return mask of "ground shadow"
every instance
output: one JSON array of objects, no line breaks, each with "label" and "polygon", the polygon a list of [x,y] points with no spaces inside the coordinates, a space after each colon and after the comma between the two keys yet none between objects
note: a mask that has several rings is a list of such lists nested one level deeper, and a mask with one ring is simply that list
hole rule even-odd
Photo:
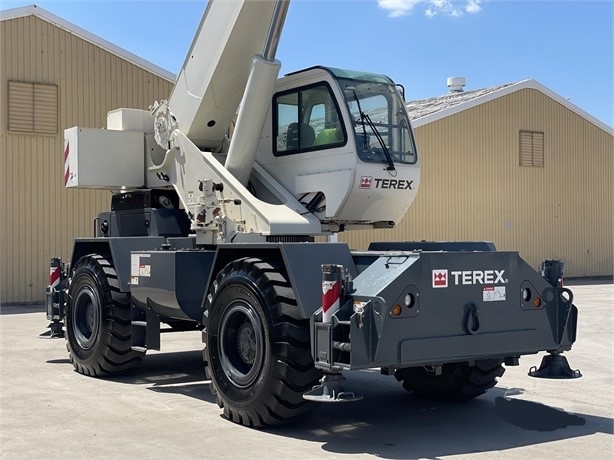
[{"label": "ground shadow", "polygon": [[[205,381],[205,377],[202,352],[198,350],[186,351],[150,354],[146,356],[140,365],[128,371],[100,378],[104,380],[135,385],[150,385],[155,387],[167,385],[188,384]],[[70,360],[65,358],[47,360],[47,364],[70,364]]]},{"label": "ground shadow", "polygon": [[[167,352],[159,352],[148,354],[139,366],[128,371],[106,377],[99,377],[104,380],[133,385],[145,385],[150,390],[163,393],[181,394],[204,401],[214,403],[215,399],[209,388],[209,382],[205,376],[202,353],[199,349],[189,351]],[[47,364],[55,364],[70,365],[70,359],[55,359],[47,360]]]},{"label": "ground shadow", "polygon": [[[42,313],[46,312],[45,306],[40,304],[26,304],[22,305],[0,305],[0,315],[28,314],[31,313]],[[42,319],[45,321],[45,318]]]},{"label": "ground shadow", "polygon": [[130,384],[144,384],[151,385],[155,387],[170,385],[187,384],[205,381],[205,376],[202,351],[198,350],[193,350],[189,351],[167,352],[147,354],[140,365],[132,370],[125,373],[118,374],[105,378],[115,382]]},{"label": "ground shadow", "polygon": [[[486,452],[488,456],[527,446],[542,446],[544,451],[551,449],[550,443],[600,434],[614,435],[614,423],[611,418],[579,413],[571,413],[533,400],[539,400],[539,395],[524,396],[521,389],[495,388],[482,397],[467,403],[434,403],[416,399],[402,389],[394,378],[381,376],[376,372],[347,372],[348,385],[365,395],[365,399],[355,403],[319,405],[311,418],[291,426],[263,431],[264,436],[272,438],[283,437],[316,443],[323,450],[343,457],[359,454],[368,454],[389,459],[430,458]],[[129,373],[112,377],[112,381],[133,385],[141,385],[149,391],[184,395],[206,403],[215,404],[204,375],[201,350],[149,354],[139,368]],[[34,312],[32,306],[2,308],[2,314]],[[47,362],[56,366],[71,366],[67,359],[55,359]],[[561,406],[570,407],[571,401],[569,396],[562,398]],[[232,429],[242,430],[227,422]],[[566,453],[558,449],[559,457]]]},{"label": "ground shadow", "polygon": [[[480,398],[464,403],[431,402],[414,398],[392,377],[381,376],[378,371],[347,372],[347,386],[366,397],[362,400],[350,403],[316,405],[313,416],[301,422],[285,427],[263,430],[266,436],[291,438],[321,444],[324,451],[346,455],[367,454],[393,459],[429,458],[485,452],[505,452],[506,450],[592,435],[596,433],[614,434],[614,419],[579,413],[572,413],[534,401],[524,395],[521,388],[495,387]],[[213,404],[216,400],[210,393],[204,371],[201,350],[154,353],[147,356],[139,367],[127,373],[108,377],[111,381],[134,385],[143,385],[149,390],[163,393],[183,395]],[[67,360],[55,359],[47,362],[55,364],[65,364]]]},{"label": "ground shadow", "polygon": [[46,362],[49,364],[70,364],[70,359],[66,358],[62,359],[55,359],[47,360]]},{"label": "ground shadow", "polygon": [[209,388],[209,382],[203,382],[188,384],[163,385],[148,387],[148,389],[156,392],[170,394],[177,394],[187,396],[210,403],[215,403],[215,397]]},{"label": "ground shadow", "polygon": [[562,410],[531,401],[521,399],[521,389],[507,389],[503,387],[496,387],[480,398],[463,403],[430,402],[414,398],[411,394],[404,391],[394,379],[387,381],[365,372],[357,372],[347,379],[356,390],[365,394],[365,399],[354,403],[332,404],[320,404],[312,417],[298,424],[270,430],[271,434],[322,443],[323,450],[339,454],[371,454],[379,457],[396,459],[427,458],[483,452],[497,452],[515,448],[594,434],[598,432],[614,434],[614,423],[612,419],[581,414],[571,414]]},{"label": "ground shadow", "polygon": [[148,385],[148,389],[157,392],[171,394],[180,394],[210,403],[215,403],[215,397],[211,394],[204,370],[202,351],[201,350],[187,351],[163,353],[158,353],[147,355],[141,365],[135,369],[127,373],[114,376],[107,379],[120,383]]},{"label": "ground shadow", "polygon": [[[614,434],[614,423],[613,419],[583,414],[574,414],[524,398],[522,388],[496,387],[480,398],[464,403],[434,402],[417,399],[403,389],[394,378],[381,376],[376,370],[347,373],[347,384],[366,397],[354,403],[316,404],[313,416],[301,422],[289,426],[264,430],[267,435],[288,437],[322,444],[322,449],[331,453],[352,455],[365,454],[394,459],[428,458],[484,452],[495,452],[600,433]],[[211,395],[205,379],[200,351],[160,353],[148,357],[134,373],[114,377],[110,380],[132,384],[147,384],[149,390],[183,395],[214,404],[216,399]]]}]

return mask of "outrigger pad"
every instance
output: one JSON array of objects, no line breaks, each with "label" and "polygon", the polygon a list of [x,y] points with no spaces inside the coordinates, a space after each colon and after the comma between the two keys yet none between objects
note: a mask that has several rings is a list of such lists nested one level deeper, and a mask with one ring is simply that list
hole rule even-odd
[{"label": "outrigger pad", "polygon": [[314,386],[312,390],[307,392],[303,396],[304,399],[317,402],[351,402],[360,400],[364,397],[352,391],[346,390],[342,384],[344,378],[339,374],[325,374],[320,381],[321,385]]},{"label": "outrigger pad", "polygon": [[50,330],[43,333],[39,334],[39,338],[45,339],[64,338],[63,324],[61,323],[52,322],[48,326]]},{"label": "outrigger pad", "polygon": [[527,374],[532,377],[540,378],[563,379],[574,379],[582,376],[580,370],[572,370],[568,363],[567,359],[559,353],[552,353],[543,357],[539,370],[534,365]]}]

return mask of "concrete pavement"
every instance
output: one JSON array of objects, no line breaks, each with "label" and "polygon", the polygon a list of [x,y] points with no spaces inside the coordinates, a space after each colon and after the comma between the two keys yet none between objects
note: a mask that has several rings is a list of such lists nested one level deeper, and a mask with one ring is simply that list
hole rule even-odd
[{"label": "concrete pavement", "polygon": [[244,428],[224,420],[209,391],[202,367],[200,334],[192,331],[162,335],[162,352],[149,352],[142,365],[133,373],[103,380],[86,377],[74,372],[68,359],[64,340],[43,340],[36,337],[48,326],[42,307],[2,307],[0,318],[0,455],[4,458],[217,458],[317,459],[326,458],[461,458],[560,459],[611,458],[614,453],[614,403],[613,340],[614,285],[609,282],[570,283],[579,311],[578,341],[567,355],[572,368],[582,370],[583,378],[569,381],[533,379],[526,375],[531,365],[539,366],[542,355],[521,358],[519,367],[509,367],[497,386],[482,397],[467,403],[436,403],[415,399],[392,377],[382,376],[377,371],[349,372],[345,378],[366,398],[356,403],[321,405],[311,418],[297,425],[265,431]]}]

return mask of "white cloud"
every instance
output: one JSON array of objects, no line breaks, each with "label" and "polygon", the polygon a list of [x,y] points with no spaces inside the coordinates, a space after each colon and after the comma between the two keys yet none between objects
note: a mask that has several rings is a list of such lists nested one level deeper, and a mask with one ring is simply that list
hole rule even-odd
[{"label": "white cloud", "polygon": [[378,6],[386,10],[390,11],[389,17],[398,17],[410,14],[415,6],[424,0],[378,0]]},{"label": "white cloud", "polygon": [[465,6],[465,11],[468,13],[473,14],[478,12],[482,9],[480,3],[481,5],[481,0],[470,0],[466,3],[468,4]]},{"label": "white cloud", "polygon": [[416,7],[420,6],[424,6],[424,13],[428,18],[432,18],[438,15],[446,15],[456,17],[461,16],[465,13],[474,14],[482,10],[481,3],[485,0],[378,0],[378,6],[383,9],[389,11],[389,17],[399,17],[411,14]]}]

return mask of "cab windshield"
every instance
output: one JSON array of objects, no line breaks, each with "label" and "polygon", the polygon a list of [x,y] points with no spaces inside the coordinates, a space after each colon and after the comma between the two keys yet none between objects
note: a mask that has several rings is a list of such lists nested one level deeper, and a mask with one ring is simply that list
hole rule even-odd
[{"label": "cab windshield", "polygon": [[417,160],[416,150],[410,124],[403,99],[394,84],[389,78],[382,75],[358,73],[335,69],[328,69],[335,75],[344,94],[346,103],[351,116],[359,157],[363,162],[381,163],[388,164],[388,169],[395,169],[392,163],[407,164],[414,164]]}]

